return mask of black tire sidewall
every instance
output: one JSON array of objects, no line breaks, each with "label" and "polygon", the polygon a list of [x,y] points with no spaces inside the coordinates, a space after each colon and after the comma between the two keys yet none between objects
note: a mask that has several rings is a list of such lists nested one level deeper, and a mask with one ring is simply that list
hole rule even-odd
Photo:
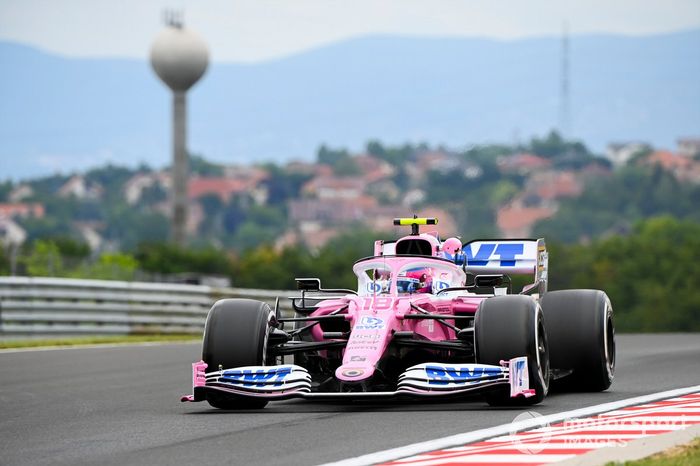
[{"label": "black tire sidewall", "polygon": [[499,365],[500,361],[518,357],[527,356],[530,385],[536,392],[535,396],[527,398],[510,398],[509,391],[501,388],[486,396],[490,404],[518,404],[527,405],[541,402],[547,394],[549,387],[549,362],[547,353],[540,357],[538,349],[539,343],[547,347],[547,340],[544,316],[540,307],[533,298],[525,296],[504,296],[489,298],[481,303],[476,313],[474,334],[475,342],[475,358],[477,363]]},{"label": "black tire sidewall", "polygon": [[547,324],[552,368],[564,371],[574,371],[571,375],[565,377],[558,385],[570,389],[588,391],[601,391],[609,388],[613,380],[615,367],[615,342],[613,312],[610,301],[606,294],[599,290],[562,290],[546,293],[542,299],[542,306]]}]

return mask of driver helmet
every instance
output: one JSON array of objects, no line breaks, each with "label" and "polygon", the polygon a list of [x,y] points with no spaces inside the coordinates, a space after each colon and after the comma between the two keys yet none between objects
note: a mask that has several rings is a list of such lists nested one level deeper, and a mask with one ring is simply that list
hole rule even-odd
[{"label": "driver helmet", "polygon": [[405,272],[405,275],[407,279],[413,280],[415,284],[411,292],[424,293],[432,293],[432,275],[430,270],[426,268],[421,268],[419,269],[412,269]]},{"label": "driver helmet", "polygon": [[442,250],[447,258],[452,258],[461,250],[462,246],[461,241],[455,237],[451,237],[443,242],[442,246]]},{"label": "driver helmet", "polygon": [[421,286],[420,279],[410,276],[405,272],[397,275],[397,289],[398,293],[403,294],[409,294],[417,292]]}]

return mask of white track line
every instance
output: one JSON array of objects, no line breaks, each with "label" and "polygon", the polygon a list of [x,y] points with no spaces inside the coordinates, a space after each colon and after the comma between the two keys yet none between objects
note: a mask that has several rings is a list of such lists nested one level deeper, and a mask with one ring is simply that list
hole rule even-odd
[{"label": "white track line", "polygon": [[96,349],[105,348],[110,349],[114,348],[133,347],[163,346],[168,345],[195,344],[201,344],[201,340],[195,340],[189,341],[185,340],[179,341],[174,339],[173,341],[151,342],[136,342],[132,343],[128,342],[122,343],[114,343],[79,345],[68,345],[46,346],[34,347],[14,348],[0,349],[0,354],[7,353],[37,352],[48,351],[66,350],[87,349]]},{"label": "white track line", "polygon": [[501,436],[510,435],[517,432],[540,427],[546,423],[551,424],[569,419],[596,415],[605,412],[616,410],[629,406],[650,403],[658,400],[676,397],[700,391],[700,384],[696,386],[681,388],[617,401],[525,420],[493,427],[413,444],[360,456],[335,462],[322,464],[322,466],[368,466],[373,464],[391,461],[436,450],[440,450]]}]

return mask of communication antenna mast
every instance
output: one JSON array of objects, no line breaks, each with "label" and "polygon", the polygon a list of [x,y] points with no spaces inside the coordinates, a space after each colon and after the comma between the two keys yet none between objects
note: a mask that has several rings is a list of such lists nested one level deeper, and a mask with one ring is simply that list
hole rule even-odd
[{"label": "communication antenna mast", "polygon": [[559,126],[559,130],[563,138],[570,137],[571,129],[570,101],[569,50],[569,46],[568,23],[564,21],[562,39],[561,70],[560,93]]}]

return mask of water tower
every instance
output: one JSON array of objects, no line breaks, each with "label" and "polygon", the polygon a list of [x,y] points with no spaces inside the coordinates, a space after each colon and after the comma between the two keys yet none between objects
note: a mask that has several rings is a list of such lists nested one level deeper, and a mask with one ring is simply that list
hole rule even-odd
[{"label": "water tower", "polygon": [[172,196],[172,240],[179,245],[183,245],[185,241],[185,229],[187,218],[187,188],[189,169],[186,141],[186,92],[203,76],[208,64],[208,47],[200,36],[184,27],[181,14],[166,13],[166,27],[156,38],[151,48],[150,56],[153,69],[158,76],[173,92],[173,127]]}]

